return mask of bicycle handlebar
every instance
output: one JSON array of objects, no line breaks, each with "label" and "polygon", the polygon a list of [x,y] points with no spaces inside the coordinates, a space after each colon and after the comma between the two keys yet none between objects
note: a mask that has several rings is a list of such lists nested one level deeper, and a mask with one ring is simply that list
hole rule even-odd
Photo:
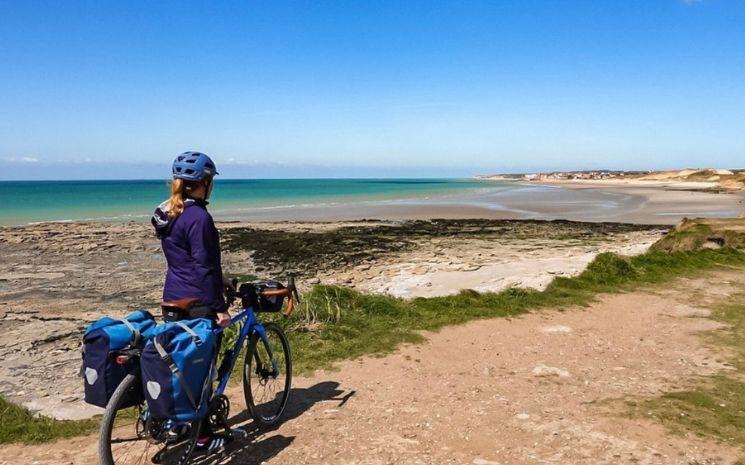
[{"label": "bicycle handlebar", "polygon": [[[288,303],[287,308],[284,313],[285,316],[290,316],[294,310],[295,306],[301,302],[299,293],[296,286],[294,277],[289,275],[287,286],[281,289],[265,289],[261,291],[262,296],[267,297],[279,296],[288,298]],[[226,290],[226,299],[228,308],[232,307],[239,294],[238,289],[238,281],[235,277],[231,282],[234,288]]]},{"label": "bicycle handlebar", "polygon": [[266,297],[279,296],[290,296],[291,294],[291,289],[289,288],[285,288],[281,289],[265,290],[262,291],[262,295]]}]

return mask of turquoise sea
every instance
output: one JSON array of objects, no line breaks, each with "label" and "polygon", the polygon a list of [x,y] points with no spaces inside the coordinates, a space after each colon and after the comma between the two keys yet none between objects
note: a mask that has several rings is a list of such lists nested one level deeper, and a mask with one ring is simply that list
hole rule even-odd
[{"label": "turquoise sea", "polygon": [[[464,179],[301,179],[217,180],[211,201],[211,210],[216,218],[240,216],[243,210],[246,218],[250,219],[250,212],[259,209],[350,203],[369,201],[413,200],[468,193],[497,187],[495,183]],[[155,207],[168,196],[168,182],[159,180],[131,180],[123,181],[0,181],[0,225],[18,225],[46,221],[147,221]]]}]

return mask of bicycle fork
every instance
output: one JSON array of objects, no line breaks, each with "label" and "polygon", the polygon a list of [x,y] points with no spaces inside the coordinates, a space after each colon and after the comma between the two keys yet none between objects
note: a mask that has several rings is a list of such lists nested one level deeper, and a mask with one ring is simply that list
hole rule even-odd
[{"label": "bicycle fork", "polygon": [[[261,324],[257,324],[255,329],[262,341],[267,352],[268,357],[271,362],[272,368],[271,376],[275,378],[280,375],[279,365],[275,357],[270,343],[267,337],[266,332]],[[261,374],[261,362],[259,359],[258,353],[255,354],[255,359],[257,374]]]}]

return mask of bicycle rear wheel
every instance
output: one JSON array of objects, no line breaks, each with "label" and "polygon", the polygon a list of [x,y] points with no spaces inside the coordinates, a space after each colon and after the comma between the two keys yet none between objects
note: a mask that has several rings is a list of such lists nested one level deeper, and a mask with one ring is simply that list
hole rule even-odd
[{"label": "bicycle rear wheel", "polygon": [[252,333],[244,363],[243,378],[244,394],[247,406],[252,417],[260,426],[270,426],[279,422],[288,402],[290,391],[292,375],[292,363],[289,343],[285,334],[279,326],[269,323],[264,326],[266,333],[267,341],[276,362],[276,372],[266,345],[257,333]]},{"label": "bicycle rear wheel", "polygon": [[149,417],[146,404],[141,400],[133,405],[131,399],[137,397],[137,392],[141,389],[139,377],[130,374],[122,381],[110,399],[103,416],[99,436],[99,454],[102,465],[129,465],[150,463],[184,465],[190,460],[194,451],[201,427],[201,421],[188,425],[183,425],[177,436],[164,420],[156,420]]}]

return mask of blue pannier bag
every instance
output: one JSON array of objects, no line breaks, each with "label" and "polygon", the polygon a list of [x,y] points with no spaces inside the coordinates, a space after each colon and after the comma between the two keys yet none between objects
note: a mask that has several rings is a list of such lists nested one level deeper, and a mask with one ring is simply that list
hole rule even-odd
[{"label": "blue pannier bag", "polygon": [[117,352],[130,347],[141,347],[144,342],[150,335],[156,326],[153,316],[145,310],[138,310],[122,319],[106,317],[100,319],[89,325],[84,331],[83,344],[83,364],[81,370],[81,374],[84,380],[85,401],[90,404],[105,407],[114,391],[127,374],[127,368],[116,363]]},{"label": "blue pannier bag", "polygon": [[203,418],[207,412],[216,346],[216,338],[211,320],[201,318],[167,323],[158,327],[143,349],[140,364],[143,390],[152,418],[172,420],[178,422],[187,422]]}]

